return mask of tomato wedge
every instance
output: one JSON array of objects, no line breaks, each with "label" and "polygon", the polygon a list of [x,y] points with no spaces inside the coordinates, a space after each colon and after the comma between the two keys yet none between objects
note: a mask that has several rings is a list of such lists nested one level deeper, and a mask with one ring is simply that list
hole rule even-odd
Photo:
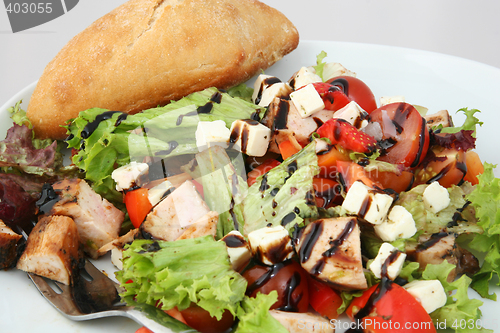
[{"label": "tomato wedge", "polygon": [[139,188],[134,190],[126,192],[124,200],[129,217],[134,227],[137,228],[140,226],[152,208],[152,205],[149,200],[148,195],[148,189],[144,188]]},{"label": "tomato wedge", "polygon": [[480,159],[478,154],[474,151],[470,150],[466,152],[465,157],[467,172],[464,178],[464,181],[468,181],[474,185],[478,184],[478,176],[484,173],[484,168],[483,164]]},{"label": "tomato wedge", "polygon": [[363,293],[363,295],[354,299],[345,313],[353,320],[357,321],[358,325],[363,327],[363,332],[380,333],[398,332],[415,333],[435,333],[436,329],[429,315],[419,302],[409,293],[402,287],[388,280],[383,279],[381,283],[373,286]]},{"label": "tomato wedge", "polygon": [[382,130],[382,140],[378,143],[382,148],[382,155],[377,159],[394,164],[399,164],[413,168],[417,166],[422,161],[426,154],[429,147],[430,138],[428,129],[425,121],[415,107],[410,104],[404,103],[392,103],[383,106],[373,111],[369,116],[370,121],[379,123]]},{"label": "tomato wedge", "polygon": [[353,183],[357,181],[360,181],[366,185],[374,189],[382,189],[383,187],[377,182],[369,178],[363,167],[353,162],[337,161],[337,167],[338,171],[342,178],[342,186],[344,186],[344,190],[347,192]]},{"label": "tomato wedge", "polygon": [[310,276],[308,280],[309,296],[309,302],[313,309],[321,315],[331,320],[337,319],[339,315],[337,311],[343,302],[341,297],[330,286],[323,282],[315,279]]},{"label": "tomato wedge", "polygon": [[316,203],[318,207],[328,208],[329,207],[336,203],[339,204],[341,199],[341,187],[339,183],[331,179],[327,178],[321,178],[313,178],[313,188],[315,192],[316,199]]},{"label": "tomato wedge", "polygon": [[318,156],[319,175],[320,177],[329,178],[336,178],[337,168],[337,161],[351,161],[347,153],[344,152],[337,149],[337,146],[330,146],[328,151],[318,153],[317,158]]}]

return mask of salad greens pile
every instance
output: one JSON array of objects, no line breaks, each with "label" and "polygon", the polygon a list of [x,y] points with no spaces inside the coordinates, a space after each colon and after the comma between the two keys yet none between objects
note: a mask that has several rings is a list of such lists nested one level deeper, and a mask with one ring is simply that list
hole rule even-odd
[{"label": "salad greens pile", "polygon": [[[261,119],[265,110],[250,102],[251,89],[242,84],[227,93],[210,88],[164,106],[129,115],[110,113],[107,119],[94,123],[106,110],[95,108],[84,111],[66,126],[69,136],[65,143],[74,150],[71,167],[63,167],[62,142],[34,139],[29,121],[18,103],[10,110],[15,124],[0,143],[0,166],[5,174],[28,175],[38,182],[65,176],[85,177],[97,193],[119,206],[123,195],[115,189],[115,183],[111,176],[112,171],[133,161],[141,161],[148,156],[154,161],[188,155],[192,163],[180,167],[195,179],[202,179],[204,198],[210,210],[220,213],[216,239],[210,236],[171,242],[146,240],[136,240],[127,246],[123,256],[123,269],[115,274],[126,291],[121,296],[129,303],[141,307],[160,321],[165,314],[157,309],[159,303],[162,310],[176,309],[183,310],[195,303],[218,319],[227,311],[238,319],[236,333],[259,332],[288,332],[268,311],[277,299],[277,293],[258,294],[254,299],[245,295],[247,281],[232,268],[224,242],[216,241],[234,229],[244,234],[268,226],[282,225],[291,233],[311,220],[323,217],[347,215],[340,207],[326,210],[317,208],[314,202],[313,178],[319,173],[315,140],[270,171],[258,177],[253,185],[247,186],[243,155],[229,156],[223,148],[216,146],[199,153],[194,137],[199,121],[223,120],[228,128],[235,119]],[[453,281],[447,279],[456,266],[445,261],[437,265],[429,264],[423,269],[415,262],[406,262],[400,277],[410,282],[414,280],[439,280],[448,294],[446,305],[431,313],[432,320],[450,323],[456,320],[480,319],[482,301],[468,298],[467,290],[471,287],[485,298],[496,300],[496,294],[490,294],[489,286],[494,280],[500,285],[500,179],[494,177],[494,165],[486,163],[477,185],[466,183],[448,188],[450,205],[436,214],[426,209],[421,197],[427,185],[420,185],[400,194],[396,202],[412,214],[419,232],[412,237],[391,242],[402,251],[411,242],[417,243],[418,237],[444,231],[459,235],[458,240],[475,254],[484,254],[480,271],[471,277],[464,275]],[[476,126],[482,124],[475,115],[479,110],[460,109],[467,116],[463,126],[433,129],[438,131],[475,138]],[[363,250],[373,259],[383,241],[367,232],[363,237]],[[341,291],[343,303],[338,312],[344,312],[352,300],[364,291]],[[321,77],[326,53],[322,52],[318,57],[316,72]],[[369,271],[365,271],[369,287],[381,281]],[[479,328],[462,330],[455,327],[458,332],[487,332]],[[167,325],[179,325],[178,331],[185,327],[166,320]]]},{"label": "salad greens pile", "polygon": [[220,320],[225,311],[229,312],[240,320],[236,332],[240,333],[261,331],[272,332],[286,332],[279,322],[270,315],[269,309],[277,300],[276,291],[267,295],[259,294],[255,299],[245,296],[247,281],[239,274],[233,270],[227,254],[225,242],[216,241],[210,236],[197,238],[180,240],[174,242],[143,240],[135,240],[124,253],[124,265],[123,270],[117,272],[116,276],[126,290],[121,296],[130,304],[140,303],[160,307],[163,311],[175,308],[181,311],[189,307],[193,302],[210,313],[210,315]]}]

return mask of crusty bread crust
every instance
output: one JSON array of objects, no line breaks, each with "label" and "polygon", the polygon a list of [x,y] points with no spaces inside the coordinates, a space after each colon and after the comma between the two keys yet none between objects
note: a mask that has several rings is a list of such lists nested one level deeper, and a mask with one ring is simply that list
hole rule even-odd
[{"label": "crusty bread crust", "polygon": [[31,98],[27,112],[38,137],[63,139],[67,132],[61,127],[68,119],[75,118],[79,112],[94,107],[98,107],[132,113],[167,103],[199,90],[213,86],[224,89],[245,81],[263,69],[267,68],[297,47],[299,38],[296,28],[281,12],[255,0],[130,0],[98,20],[72,39],[46,67]]}]

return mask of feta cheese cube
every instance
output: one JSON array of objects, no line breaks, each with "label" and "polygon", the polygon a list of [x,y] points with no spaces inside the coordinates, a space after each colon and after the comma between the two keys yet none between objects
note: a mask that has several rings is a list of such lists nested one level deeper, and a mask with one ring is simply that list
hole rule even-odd
[{"label": "feta cheese cube", "polygon": [[447,189],[439,184],[436,180],[426,187],[423,193],[423,200],[425,208],[430,211],[436,214],[447,207],[449,206],[450,200],[449,193]]},{"label": "feta cheese cube", "polygon": [[250,156],[262,157],[267,151],[267,150],[271,136],[271,130],[263,124],[253,120],[237,120],[232,123],[230,131],[230,141],[234,148]]},{"label": "feta cheese cube", "polygon": [[401,238],[408,238],[414,235],[417,231],[415,223],[413,217],[404,207],[399,205],[395,205],[391,210],[388,216],[387,220],[383,221],[381,224],[374,226],[374,231],[382,240],[391,242]]},{"label": "feta cheese cube", "polygon": [[291,93],[290,97],[294,105],[298,111],[302,118],[308,117],[319,111],[323,110],[325,107],[323,100],[312,84],[309,84],[304,87]]},{"label": "feta cheese cube", "polygon": [[173,186],[171,182],[167,180],[166,180],[161,183],[153,187],[148,190],[148,198],[153,207],[154,206],[163,199],[166,194],[170,192],[169,191],[173,190]]},{"label": "feta cheese cube", "polygon": [[258,104],[262,97],[262,94],[265,89],[272,85],[282,81],[278,78],[270,75],[262,74],[260,74],[255,81],[253,86],[254,90],[252,96],[252,101],[256,104]]},{"label": "feta cheese cube", "polygon": [[386,274],[389,279],[394,280],[400,273],[406,258],[406,254],[397,250],[394,246],[389,243],[383,243],[380,248],[376,257],[372,262],[369,267],[369,268],[374,274],[377,278],[381,278],[382,270],[384,265],[386,265]]},{"label": "feta cheese cube", "polygon": [[294,252],[290,236],[287,230],[282,225],[272,227],[267,227],[255,230],[248,234],[248,239],[250,246],[253,255],[263,263],[268,265],[272,265],[283,261],[283,260],[292,258]]},{"label": "feta cheese cube", "polygon": [[339,76],[351,76],[356,77],[356,73],[353,72],[344,67],[342,64],[334,62],[329,62],[331,63],[326,63],[324,67],[323,68],[323,79],[325,82],[332,78]]},{"label": "feta cheese cube", "polygon": [[248,243],[241,233],[235,230],[230,232],[220,240],[226,243],[226,246],[230,261],[234,270],[238,271],[243,268],[246,263],[251,259],[252,255],[250,248]]},{"label": "feta cheese cube", "polygon": [[322,82],[322,81],[321,77],[316,74],[315,74],[314,70],[307,67],[302,67],[299,71],[295,73],[289,81],[289,85],[295,90],[312,83],[318,82]]},{"label": "feta cheese cube", "polygon": [[360,181],[356,181],[351,186],[341,206],[350,214],[359,215],[357,216],[364,219],[368,222],[376,225],[382,223],[385,219],[393,201],[392,197],[386,194],[376,192],[364,184]]},{"label": "feta cheese cube", "polygon": [[195,131],[196,144],[200,152],[214,145],[218,145],[224,148],[227,148],[229,144],[229,140],[231,132],[226,126],[224,120],[217,120],[213,121],[200,121],[198,124],[196,132]]},{"label": "feta cheese cube", "polygon": [[116,191],[122,191],[128,189],[134,186],[135,183],[138,179],[140,175],[144,173],[149,169],[149,165],[146,163],[141,163],[133,161],[128,164],[118,168],[113,171],[111,175],[112,179],[116,182]]},{"label": "feta cheese cube", "polygon": [[333,114],[333,118],[339,118],[345,120],[358,129],[362,129],[368,125],[368,121],[365,119],[368,117],[368,113],[361,108],[355,101],[351,101],[345,106],[337,111]]},{"label": "feta cheese cube", "polygon": [[381,97],[380,98],[380,106],[383,106],[388,104],[395,103],[405,102],[405,97],[403,96],[383,96]]},{"label": "feta cheese cube", "polygon": [[278,82],[280,83],[275,83],[269,86],[262,91],[262,94],[260,100],[257,104],[262,107],[265,107],[269,105],[276,97],[285,97],[289,96],[292,91],[291,87],[286,83]]},{"label": "feta cheese cube", "polygon": [[437,309],[445,305],[447,300],[447,296],[445,291],[442,285],[439,280],[415,280],[403,286],[407,291],[419,301],[427,313],[431,313]]}]

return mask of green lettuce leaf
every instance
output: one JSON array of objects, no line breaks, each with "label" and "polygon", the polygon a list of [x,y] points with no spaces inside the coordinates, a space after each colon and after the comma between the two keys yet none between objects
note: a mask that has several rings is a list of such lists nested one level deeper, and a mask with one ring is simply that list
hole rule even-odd
[{"label": "green lettuce leaf", "polygon": [[273,291],[266,295],[261,293],[258,293],[255,298],[247,297],[241,302],[241,306],[238,310],[238,316],[239,322],[235,333],[259,333],[263,332],[284,333],[289,333],[269,312],[270,307],[277,301],[277,292],[273,290]]},{"label": "green lettuce leaf", "polygon": [[115,184],[111,177],[111,172],[116,168],[127,164],[133,161],[142,161],[146,156],[158,160],[165,158],[174,158],[180,155],[198,153],[195,138],[195,132],[199,121],[206,121],[223,120],[229,129],[234,120],[240,119],[259,118],[263,109],[258,107],[239,98],[233,98],[229,94],[220,92],[215,88],[209,88],[200,92],[194,93],[180,100],[161,107],[145,110],[140,113],[127,116],[124,120],[122,113],[115,113],[110,118],[100,122],[93,132],[87,137],[82,135],[87,125],[95,120],[97,116],[108,110],[96,108],[86,110],[82,112],[66,126],[69,136],[67,142],[69,147],[79,151],[72,158],[73,163],[79,168],[85,172],[87,180],[91,181],[93,189],[107,199],[115,203],[121,200],[121,196],[115,189]]},{"label": "green lettuce leaf", "polygon": [[447,277],[456,266],[444,261],[441,264],[435,265],[428,264],[422,274],[422,279],[427,280],[432,280],[436,279],[440,281],[444,288],[445,292],[449,294],[446,304],[442,307],[437,309],[430,314],[435,323],[446,323],[447,327],[454,329],[457,333],[474,332],[493,332],[489,330],[475,326],[471,327],[460,328],[460,325],[454,325],[454,323],[467,322],[476,322],[481,316],[481,312],[478,308],[484,303],[476,299],[470,299],[468,295],[468,290],[472,280],[464,274],[458,279],[452,282],[448,282]]},{"label": "green lettuce leaf", "polygon": [[478,177],[479,183],[471,193],[467,197],[471,204],[475,208],[478,225],[484,229],[484,232],[475,236],[473,240],[469,243],[470,248],[486,254],[483,263],[479,272],[474,275],[472,286],[481,296],[496,300],[496,294],[489,294],[489,283],[492,278],[496,276],[500,276],[500,179],[495,177],[493,171],[495,166],[485,162],[484,167],[484,173]]},{"label": "green lettuce leaf", "polygon": [[243,199],[244,234],[270,225],[274,226],[282,224],[289,232],[297,224],[301,226],[305,218],[314,218],[318,216],[318,211],[316,205],[310,201],[314,198],[312,180],[319,171],[314,141],[301,150],[265,174],[258,177],[253,185],[248,188],[247,196]]},{"label": "green lettuce leaf", "polygon": [[323,71],[324,67],[326,64],[323,60],[327,57],[327,53],[325,51],[321,51],[317,56],[317,62],[316,66],[313,66],[317,75],[324,81],[323,75]]},{"label": "green lettuce leaf", "polygon": [[230,311],[235,317],[240,302],[244,297],[247,284],[246,280],[232,269],[224,242],[217,242],[210,235],[205,237],[168,242],[164,241],[136,240],[125,250],[123,260],[123,270],[116,272],[116,276],[125,290],[120,296],[125,297],[135,297],[136,302],[154,306],[161,301],[163,311],[176,307],[180,310],[186,309],[193,302],[220,320],[225,310]]},{"label": "green lettuce leaf", "polygon": [[480,112],[479,110],[475,109],[462,108],[457,111],[458,114],[458,112],[462,112],[465,114],[466,118],[462,126],[458,127],[450,127],[442,128],[441,126],[441,132],[444,133],[457,133],[463,130],[466,131],[470,130],[474,131],[472,136],[476,138],[476,125],[482,126],[483,122],[479,121],[478,117],[474,117],[475,113]]},{"label": "green lettuce leaf", "polygon": [[402,192],[396,204],[401,205],[411,213],[416,224],[417,229],[423,234],[429,235],[440,232],[453,232],[458,234],[469,233],[482,233],[482,228],[476,223],[475,219],[457,219],[456,214],[464,214],[468,212],[468,209],[462,210],[467,204],[466,194],[463,188],[458,186],[453,186],[448,189],[450,200],[450,205],[436,214],[426,209],[423,200],[423,193],[428,185],[425,184],[416,186],[407,192]]}]

